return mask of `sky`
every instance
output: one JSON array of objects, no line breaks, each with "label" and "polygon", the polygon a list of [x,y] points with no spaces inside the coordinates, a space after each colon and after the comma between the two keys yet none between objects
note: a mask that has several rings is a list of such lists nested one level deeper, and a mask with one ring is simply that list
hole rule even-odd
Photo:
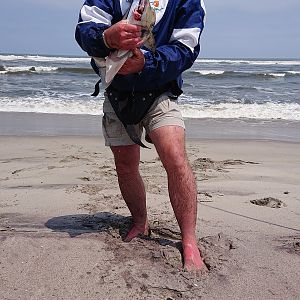
[{"label": "sky", "polygon": [[[200,57],[207,58],[300,58],[300,0],[254,0],[250,1],[236,0],[205,0],[207,13],[206,24],[201,39],[201,52]],[[29,54],[72,55],[78,56],[85,55],[76,43],[74,36],[74,31],[77,21],[79,12],[84,0],[23,0],[7,1],[1,0],[0,21],[0,53]]]}]

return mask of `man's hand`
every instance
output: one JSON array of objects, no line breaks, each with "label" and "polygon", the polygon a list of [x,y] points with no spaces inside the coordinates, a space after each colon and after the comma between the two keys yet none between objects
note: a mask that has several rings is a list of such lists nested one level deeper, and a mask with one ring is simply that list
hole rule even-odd
[{"label": "man's hand", "polygon": [[124,64],[119,71],[118,74],[124,75],[136,73],[140,72],[143,68],[145,63],[145,59],[144,55],[139,48],[136,48],[132,50],[132,56],[128,58]]},{"label": "man's hand", "polygon": [[141,46],[142,42],[141,35],[141,26],[133,25],[128,23],[127,20],[122,20],[104,31],[104,38],[106,43],[109,48],[117,49],[130,50],[135,48]]}]

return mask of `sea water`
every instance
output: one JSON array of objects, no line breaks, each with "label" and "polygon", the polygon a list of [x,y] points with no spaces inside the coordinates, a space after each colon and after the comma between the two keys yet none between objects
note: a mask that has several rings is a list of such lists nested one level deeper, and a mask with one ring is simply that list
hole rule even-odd
[{"label": "sea water", "polygon": [[[185,117],[190,118],[232,119],[274,120],[300,121],[300,60],[296,59],[275,60],[257,59],[200,59],[196,60],[192,68],[184,72],[183,94],[179,99],[179,104]],[[75,57],[35,55],[18,55],[0,54],[0,112],[22,112],[102,115],[103,92],[96,98],[91,96],[98,77],[91,69],[88,57]]]}]

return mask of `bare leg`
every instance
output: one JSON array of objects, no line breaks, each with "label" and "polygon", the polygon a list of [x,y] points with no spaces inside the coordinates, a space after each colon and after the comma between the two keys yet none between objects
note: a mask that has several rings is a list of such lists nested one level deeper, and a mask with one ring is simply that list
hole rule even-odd
[{"label": "bare leg", "polygon": [[156,148],[162,162],[167,172],[168,178],[168,185],[170,198],[173,209],[181,231],[183,251],[184,267],[187,271],[198,270],[202,268],[204,264],[201,258],[197,243],[195,234],[197,213],[197,191],[194,176],[188,161],[185,150],[184,129],[178,126],[164,126],[153,131],[149,134]]},{"label": "bare leg", "polygon": [[148,234],[148,226],[146,206],[146,195],[144,185],[141,177],[139,173],[140,149],[139,145],[131,145],[129,146],[117,146],[111,147],[112,151],[114,155],[116,168],[118,179],[119,184],[122,195],[130,211],[133,219],[133,225],[131,229],[124,240],[124,241],[128,242],[138,235],[141,234]]}]

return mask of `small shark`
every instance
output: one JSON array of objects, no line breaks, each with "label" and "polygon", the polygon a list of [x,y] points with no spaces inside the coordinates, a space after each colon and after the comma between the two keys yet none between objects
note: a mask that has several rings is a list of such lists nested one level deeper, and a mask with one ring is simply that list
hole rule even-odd
[{"label": "small shark", "polygon": [[[129,10],[125,15],[126,21],[127,19],[129,24],[138,25],[142,27],[142,36],[143,45],[149,49],[153,52],[155,52],[155,40],[152,32],[156,19],[155,11],[151,7],[149,0],[141,0],[137,1],[133,0],[133,2]],[[121,68],[127,59],[132,56],[132,52],[129,50],[116,50],[104,59],[102,58],[92,57],[100,69],[102,83],[106,89],[109,86],[115,76]]]}]

